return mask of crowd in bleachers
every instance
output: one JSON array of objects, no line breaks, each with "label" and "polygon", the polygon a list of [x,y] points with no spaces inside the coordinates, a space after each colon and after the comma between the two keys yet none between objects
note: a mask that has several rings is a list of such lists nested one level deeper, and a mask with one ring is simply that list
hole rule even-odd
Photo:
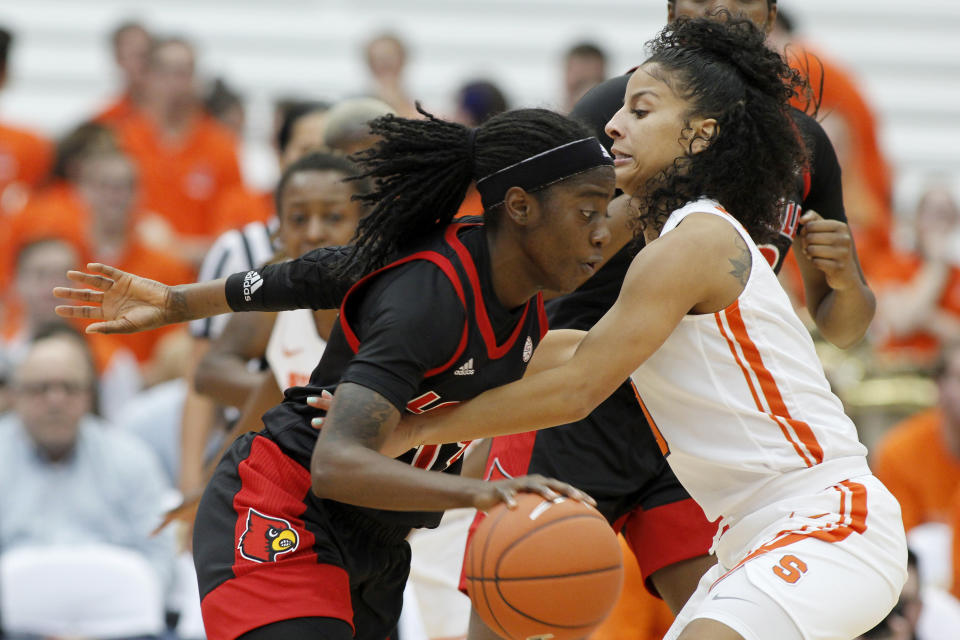
[{"label": "crowd in bleachers", "polygon": [[[256,429],[258,418],[302,372],[276,378],[263,368],[273,325],[223,317],[134,335],[84,335],[81,324],[67,323],[54,314],[53,287],[69,285],[65,271],[98,261],[169,284],[219,277],[350,238],[354,227],[309,232],[283,217],[283,193],[259,192],[244,182],[238,159],[244,132],[244,100],[220,80],[201,94],[192,42],[152,33],[150,26],[131,22],[119,25],[109,39],[126,85],[116,98],[54,142],[0,118],[0,611],[0,625],[10,637],[203,637],[189,555],[189,503],[204,486],[208,466],[231,429]],[[873,468],[900,501],[920,576],[891,625],[914,625],[921,640],[933,640],[960,607],[960,564],[960,520],[960,246],[960,184],[955,176],[935,176],[894,207],[895,176],[882,152],[872,110],[847,71],[807,42],[794,39],[788,22],[770,38],[811,79],[820,117],[843,167],[844,204],[866,279],[877,297],[877,312],[866,341],[844,352],[823,344],[825,370],[871,449]],[[306,158],[341,157],[371,145],[365,122],[387,113],[420,117],[404,82],[405,44],[395,33],[373,35],[361,53],[370,72],[357,97],[334,104],[287,97],[277,100],[275,133],[278,174],[293,175]],[[604,51],[592,42],[578,42],[557,65],[567,95],[554,101],[568,109],[608,73]],[[452,88],[456,111],[439,115],[473,126],[512,105],[495,83],[478,76]],[[663,607],[636,587],[635,597],[596,638],[658,637],[670,620]],[[430,589],[425,587],[418,597],[429,638],[462,637],[467,615],[431,617]],[[0,29],[0,91],[17,34]],[[796,264],[782,273],[784,286],[798,297],[801,290]],[[148,607],[107,596],[111,585],[116,592],[147,594]],[[460,210],[480,214],[479,197],[471,191]],[[166,513],[187,498],[171,525],[155,531]],[[82,587],[54,591],[61,572]],[[63,620],[54,620],[42,605],[59,601]]]}]

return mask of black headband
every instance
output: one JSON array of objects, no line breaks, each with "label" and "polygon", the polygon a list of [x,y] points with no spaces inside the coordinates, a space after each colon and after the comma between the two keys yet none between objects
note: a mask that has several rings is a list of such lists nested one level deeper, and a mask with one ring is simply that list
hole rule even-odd
[{"label": "black headband", "polygon": [[529,192],[538,190],[582,172],[601,166],[613,166],[613,159],[596,138],[590,137],[561,145],[528,158],[482,178],[477,181],[477,189],[481,196],[483,206],[486,210],[503,202],[508,189],[512,187],[520,187]]}]

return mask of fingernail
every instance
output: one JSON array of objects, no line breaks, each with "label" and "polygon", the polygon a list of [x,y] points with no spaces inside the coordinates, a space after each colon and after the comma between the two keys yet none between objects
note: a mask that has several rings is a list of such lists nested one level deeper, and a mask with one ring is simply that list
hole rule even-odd
[{"label": "fingernail", "polygon": [[324,420],[323,418],[313,418],[311,421],[311,425],[315,428],[319,428],[322,427]]},{"label": "fingernail", "polygon": [[323,390],[321,395],[326,398],[332,398],[333,396],[333,394],[327,390]]},{"label": "fingernail", "polygon": [[319,397],[315,396],[308,396],[306,400],[308,404],[313,404],[319,402]]}]

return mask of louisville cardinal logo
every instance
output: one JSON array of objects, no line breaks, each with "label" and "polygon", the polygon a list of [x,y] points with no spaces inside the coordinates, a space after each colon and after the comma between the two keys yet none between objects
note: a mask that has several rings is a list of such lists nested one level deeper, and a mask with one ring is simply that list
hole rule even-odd
[{"label": "louisville cardinal logo", "polygon": [[260,513],[251,507],[248,511],[245,531],[241,536],[237,547],[243,557],[249,560],[261,563],[274,561],[278,555],[292,551],[298,547],[299,537],[297,533],[285,519],[271,517]]}]

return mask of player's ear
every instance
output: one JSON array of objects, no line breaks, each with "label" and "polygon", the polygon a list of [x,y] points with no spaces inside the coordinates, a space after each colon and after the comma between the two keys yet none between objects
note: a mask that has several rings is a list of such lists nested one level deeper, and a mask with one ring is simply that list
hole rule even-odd
[{"label": "player's ear", "polygon": [[507,217],[520,226],[526,226],[535,205],[535,200],[533,196],[520,187],[515,186],[508,189],[505,196],[504,203],[504,209]]},{"label": "player's ear", "polygon": [[693,154],[699,153],[709,146],[710,141],[714,139],[718,132],[718,124],[715,118],[708,118],[696,123],[692,123],[694,131],[692,138],[690,149]]}]

